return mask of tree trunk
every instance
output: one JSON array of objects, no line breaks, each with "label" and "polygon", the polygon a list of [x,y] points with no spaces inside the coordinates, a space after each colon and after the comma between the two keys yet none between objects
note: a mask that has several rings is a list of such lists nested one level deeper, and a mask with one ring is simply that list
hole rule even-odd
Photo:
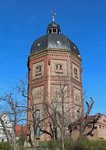
[{"label": "tree trunk", "polygon": [[64,129],[62,132],[62,150],[65,150],[64,145]]},{"label": "tree trunk", "polygon": [[62,150],[64,150],[64,137],[65,129],[64,122],[65,124],[64,119],[64,96],[62,91]]},{"label": "tree trunk", "polygon": [[12,145],[14,149],[15,150],[17,150],[16,140],[16,136],[14,132],[12,135]]},{"label": "tree trunk", "polygon": [[30,131],[31,135],[31,145],[35,147],[36,143],[35,145],[35,136],[34,129],[31,125],[31,133]]}]

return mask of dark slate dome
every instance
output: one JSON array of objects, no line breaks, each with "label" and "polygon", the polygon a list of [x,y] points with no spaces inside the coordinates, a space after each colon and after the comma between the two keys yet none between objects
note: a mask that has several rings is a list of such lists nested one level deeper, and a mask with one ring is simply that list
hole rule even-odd
[{"label": "dark slate dome", "polygon": [[33,44],[32,45],[30,52],[30,53],[34,53],[47,48],[58,49],[63,49],[70,50],[76,54],[76,55],[80,56],[79,50],[78,49],[76,45],[69,39],[64,35],[59,33],[61,32],[60,27],[57,23],[53,22],[52,23],[48,25],[47,32],[47,34],[35,40]]}]

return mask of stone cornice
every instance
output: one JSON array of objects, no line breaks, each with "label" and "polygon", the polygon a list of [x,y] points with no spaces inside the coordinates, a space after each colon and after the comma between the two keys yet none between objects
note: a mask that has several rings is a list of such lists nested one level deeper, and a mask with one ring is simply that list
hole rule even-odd
[{"label": "stone cornice", "polygon": [[[59,82],[63,81],[68,83],[69,81],[69,76],[51,76],[51,81],[55,81]],[[76,80],[72,77],[70,77],[71,79],[71,83],[74,83],[79,86],[82,87],[82,83]]]},{"label": "stone cornice", "polygon": [[78,81],[71,77],[71,79],[72,83],[76,83],[75,84],[80,86],[81,87],[82,87],[82,83]]},{"label": "stone cornice", "polygon": [[[50,78],[51,82],[52,85],[52,82],[65,82],[66,84],[70,84],[68,83],[69,81],[69,76],[51,76],[51,80]],[[29,85],[38,84],[43,82],[48,81],[49,77],[47,76],[42,76],[42,77],[35,79],[29,81]],[[82,87],[82,83],[78,81],[71,77],[71,82],[74,83],[79,86]]]},{"label": "stone cornice", "polygon": [[48,49],[48,54],[47,52],[48,55],[57,56],[61,56],[70,57],[74,59],[79,63],[81,63],[82,59],[70,50],[66,49],[68,50],[64,49],[66,50],[60,49]]},{"label": "stone cornice", "polygon": [[47,81],[47,76],[42,76],[42,77],[35,79],[29,80],[29,85],[40,83],[46,81]]},{"label": "stone cornice", "polygon": [[68,50],[64,49],[66,50],[60,49],[52,49],[48,48],[50,49],[46,48],[48,49],[44,49],[38,52],[32,53],[34,54],[29,54],[28,59],[28,63],[33,60],[40,58],[44,56],[59,56],[70,57],[77,61],[79,63],[81,63],[82,59],[71,51],[67,49]]}]

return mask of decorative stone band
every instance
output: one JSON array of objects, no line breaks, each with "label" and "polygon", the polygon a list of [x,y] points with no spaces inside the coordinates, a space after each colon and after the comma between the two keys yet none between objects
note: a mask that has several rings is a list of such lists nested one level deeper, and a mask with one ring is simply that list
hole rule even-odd
[{"label": "decorative stone band", "polygon": [[58,49],[52,49],[48,48],[50,49],[44,49],[38,52],[36,52],[32,54],[30,54],[28,58],[28,62],[29,62],[36,59],[41,57],[49,55],[47,56],[61,56],[70,57],[77,61],[80,65],[82,60],[82,59],[71,51],[70,50],[66,50],[60,49],[62,50]]}]

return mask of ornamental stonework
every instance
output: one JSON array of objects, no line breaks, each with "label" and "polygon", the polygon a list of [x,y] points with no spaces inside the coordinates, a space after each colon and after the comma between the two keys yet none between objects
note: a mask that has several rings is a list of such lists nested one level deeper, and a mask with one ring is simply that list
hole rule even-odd
[{"label": "ornamental stonework", "polygon": [[67,74],[67,66],[66,68],[67,64],[66,66],[66,61],[62,60],[51,60],[51,75],[54,76],[52,75],[61,76],[66,76]]},{"label": "ornamental stonework", "polygon": [[78,81],[80,81],[80,69],[76,64],[72,63],[72,74],[73,78],[77,80]]},{"label": "ornamental stonework", "polygon": [[34,102],[34,104],[38,104],[43,103],[44,97],[44,86],[38,86],[40,87],[36,87],[32,89],[32,99]]},{"label": "ornamental stonework", "polygon": [[44,61],[39,61],[41,62],[38,62],[34,64],[33,63],[32,74],[32,79],[36,79],[42,77],[44,74]]},{"label": "ornamental stonework", "polygon": [[79,105],[83,104],[81,102],[81,91],[78,89],[74,87],[73,90],[74,100],[74,104]]},{"label": "ornamental stonework", "polygon": [[82,116],[82,107],[80,106],[74,105],[74,120],[75,120]]},{"label": "ornamental stonework", "polygon": [[57,102],[62,103],[62,99],[64,99],[63,103],[64,101],[64,103],[68,103],[68,95],[67,86],[65,85],[51,85],[51,92],[52,102]]}]

